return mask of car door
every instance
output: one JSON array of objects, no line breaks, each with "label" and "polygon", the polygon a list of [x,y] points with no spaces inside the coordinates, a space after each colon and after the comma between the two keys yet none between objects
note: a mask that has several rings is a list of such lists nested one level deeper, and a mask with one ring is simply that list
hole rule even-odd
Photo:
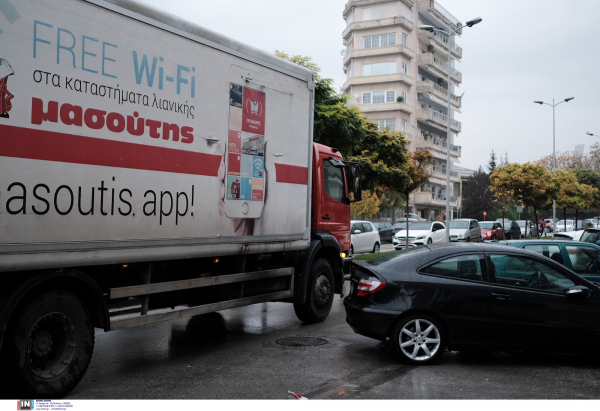
[{"label": "car door", "polygon": [[444,242],[445,234],[445,228],[443,224],[437,222],[433,224],[433,228],[436,231],[431,234],[432,242],[436,243],[443,242]]},{"label": "car door", "polygon": [[558,352],[575,352],[586,344],[600,342],[600,322],[598,318],[600,312],[598,291],[593,292],[592,298],[586,300],[569,297],[565,292],[570,288],[587,282],[558,266],[549,264],[536,257],[499,252],[490,254],[488,260],[492,283],[490,287],[489,314],[492,338],[506,349],[513,350],[532,350]]},{"label": "car door", "polygon": [[600,282],[600,247],[590,245],[570,244],[564,246],[565,249],[568,256],[568,263],[570,265],[564,264],[569,268],[570,268],[578,274],[585,277],[588,280],[594,282]]},{"label": "car door", "polygon": [[481,346],[486,346],[491,343],[491,332],[488,317],[488,295],[490,286],[486,271],[485,256],[482,252],[473,254],[465,254],[442,259],[418,270],[419,274],[429,277],[429,281],[423,281],[419,286],[423,288],[429,288],[436,306],[430,308],[440,314],[451,332],[452,343],[456,345]]},{"label": "car door", "polygon": [[365,229],[365,251],[369,252],[373,250],[375,243],[380,242],[380,235],[378,231],[374,227],[372,223],[368,222],[362,222]]},{"label": "car door", "polygon": [[[351,230],[352,236],[352,244],[355,253],[363,252],[364,248],[364,237],[363,235],[364,231],[363,227],[362,222],[355,222],[352,226]],[[356,233],[357,229],[361,233]]]}]

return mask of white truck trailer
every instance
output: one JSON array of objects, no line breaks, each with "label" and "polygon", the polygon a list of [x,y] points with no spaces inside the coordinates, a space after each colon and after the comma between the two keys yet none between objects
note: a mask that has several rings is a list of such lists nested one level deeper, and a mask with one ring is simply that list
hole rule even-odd
[{"label": "white truck trailer", "polygon": [[[291,301],[299,318],[307,322],[324,321],[330,310],[334,293],[341,293],[350,240],[350,212],[345,164],[338,150],[313,143],[314,76],[311,71],[132,0],[7,0],[0,2],[0,168],[0,340],[2,369],[16,397],[46,398],[64,396],[81,380],[91,360],[95,327],[109,331],[268,301]],[[360,199],[360,167],[353,165],[354,198]]]}]

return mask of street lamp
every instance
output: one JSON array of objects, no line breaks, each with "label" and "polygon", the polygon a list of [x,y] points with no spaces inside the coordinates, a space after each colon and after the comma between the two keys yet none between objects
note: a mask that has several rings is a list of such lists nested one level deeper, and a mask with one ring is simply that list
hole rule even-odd
[{"label": "street lamp", "polygon": [[592,133],[588,132],[585,133],[590,136],[600,137],[599,135],[596,135]]},{"label": "street lamp", "polygon": [[[542,105],[545,104],[551,106],[553,109],[553,172],[556,176],[556,163],[555,140],[555,107],[560,104],[564,102],[568,102],[574,99],[574,97],[569,97],[555,104],[554,98],[552,104],[546,103],[542,101],[534,101],[534,103]],[[556,201],[554,198],[553,203],[553,228],[556,220]]]},{"label": "street lamp", "polygon": [[[450,27],[447,32],[429,25],[421,25],[419,29],[430,32],[438,32],[448,36],[448,73],[447,102],[448,106],[447,121],[447,153],[446,176],[446,219],[445,223],[446,229],[446,241],[450,242],[449,226],[449,222],[451,218],[450,209],[450,156],[451,146],[450,142],[451,130],[451,118],[450,114],[451,104],[451,93],[450,89],[451,81],[451,48],[450,41],[453,34],[462,29],[462,25],[455,30],[450,32]],[[477,17],[466,22],[466,27],[471,27],[481,22],[483,18]]]}]

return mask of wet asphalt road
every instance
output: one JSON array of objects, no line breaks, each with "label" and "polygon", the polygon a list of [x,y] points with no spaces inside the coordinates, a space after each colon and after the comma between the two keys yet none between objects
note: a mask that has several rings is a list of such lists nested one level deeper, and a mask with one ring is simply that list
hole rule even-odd
[{"label": "wet asphalt road", "polygon": [[[91,365],[85,377],[68,398],[79,399],[291,399],[288,390],[316,399],[499,399],[600,398],[600,361],[581,357],[549,356],[513,356],[501,353],[478,355],[462,353],[446,353],[438,365],[418,367],[403,365],[394,358],[390,345],[355,334],[346,324],[342,301],[337,295],[332,312],[324,323],[304,326],[295,316],[292,305],[284,303],[265,303],[192,318],[106,333],[96,330],[96,347]],[[278,345],[275,340],[295,336],[321,337],[329,342],[323,346],[291,348]]]}]

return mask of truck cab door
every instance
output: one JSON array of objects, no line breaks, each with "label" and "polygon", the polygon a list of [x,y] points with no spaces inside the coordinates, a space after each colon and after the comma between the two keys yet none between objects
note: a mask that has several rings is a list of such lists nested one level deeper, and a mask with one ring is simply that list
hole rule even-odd
[{"label": "truck cab door", "polygon": [[348,189],[346,181],[345,167],[334,166],[335,160],[342,162],[341,157],[337,157],[327,153],[319,152],[317,160],[318,164],[315,168],[317,172],[317,187],[321,187],[318,194],[320,201],[320,205],[317,209],[314,217],[317,221],[317,228],[318,230],[331,232],[338,240],[343,251],[349,250],[350,237],[349,233],[350,227],[350,211],[348,195]]}]

